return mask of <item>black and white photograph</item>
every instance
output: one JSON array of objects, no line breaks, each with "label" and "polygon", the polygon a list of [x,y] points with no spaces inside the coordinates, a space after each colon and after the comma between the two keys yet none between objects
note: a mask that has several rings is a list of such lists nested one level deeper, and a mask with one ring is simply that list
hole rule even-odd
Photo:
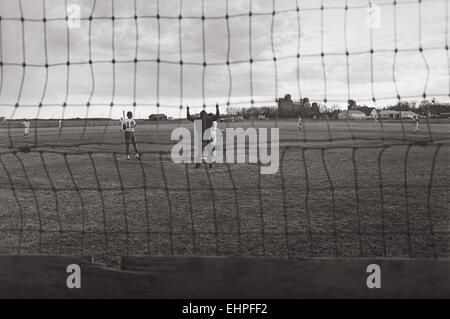
[{"label": "black and white photograph", "polygon": [[169,308],[175,318],[191,318],[247,316],[264,317],[278,316],[272,300],[329,299],[450,299],[450,5],[448,0],[0,0],[0,299],[126,299],[179,300]]}]

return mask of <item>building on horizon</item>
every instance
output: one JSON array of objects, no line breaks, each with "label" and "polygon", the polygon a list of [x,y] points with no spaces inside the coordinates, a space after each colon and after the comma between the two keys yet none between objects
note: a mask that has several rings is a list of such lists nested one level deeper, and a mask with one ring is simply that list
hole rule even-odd
[{"label": "building on horizon", "polygon": [[295,117],[300,115],[302,117],[310,117],[312,118],[318,116],[320,113],[319,105],[315,102],[311,103],[308,98],[304,98],[297,100],[293,100],[290,94],[287,94],[282,98],[277,99],[278,105],[278,114],[282,117]]},{"label": "building on horizon", "polygon": [[400,113],[399,111],[391,110],[381,110],[378,114],[378,118],[381,119],[399,119],[400,117]]}]

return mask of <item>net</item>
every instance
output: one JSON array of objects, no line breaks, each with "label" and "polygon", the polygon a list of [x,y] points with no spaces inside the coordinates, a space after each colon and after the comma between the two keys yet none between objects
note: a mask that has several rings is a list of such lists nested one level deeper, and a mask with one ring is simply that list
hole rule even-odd
[{"label": "net", "polygon": [[[424,101],[417,110],[428,116],[421,120],[421,133],[415,135],[411,118],[353,121],[347,112],[343,120],[334,119],[333,103],[346,103],[352,98],[379,108],[411,99],[446,99],[450,95],[448,44],[448,1],[323,1],[318,7],[317,2],[284,1],[210,2],[202,1],[146,4],[142,1],[130,1],[126,10],[116,1],[55,2],[43,0],[36,9],[36,2],[16,1],[2,5],[0,25],[0,105],[7,120],[1,123],[0,168],[0,253],[92,254],[111,264],[121,255],[193,255],[232,256],[449,258],[449,123],[431,117],[431,111],[444,104]],[[118,118],[124,109],[142,115],[168,113],[175,117],[184,117],[187,103],[195,112],[219,102],[223,116],[239,120],[218,125],[222,128],[280,128],[280,160],[278,174],[262,175],[260,164],[217,164],[214,170],[205,165],[196,170],[193,164],[173,164],[171,132],[178,127],[193,127],[186,121],[149,122],[138,118],[137,136],[144,160],[127,162]],[[241,107],[280,107],[265,121],[236,108]],[[31,138],[23,140],[22,119],[31,118]],[[290,117],[307,111],[301,131]],[[401,23],[414,16],[406,33]],[[291,91],[299,100],[279,97]],[[318,113],[305,99],[317,102]],[[72,16],[81,8],[79,21]],[[377,30],[377,23],[383,23],[383,32]],[[283,102],[291,108],[286,115]],[[57,127],[58,119],[63,119],[62,127]],[[245,115],[250,120],[238,122]]]}]

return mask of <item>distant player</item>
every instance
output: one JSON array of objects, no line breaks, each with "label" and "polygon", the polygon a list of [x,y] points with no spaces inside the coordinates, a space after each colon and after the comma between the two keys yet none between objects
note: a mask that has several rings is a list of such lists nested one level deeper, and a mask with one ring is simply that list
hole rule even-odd
[{"label": "distant player", "polygon": [[413,122],[414,130],[415,134],[418,134],[419,132],[419,117],[417,116],[413,116]]},{"label": "distant player", "polygon": [[58,128],[61,129],[62,127],[62,122],[61,118],[58,122]]},{"label": "distant player", "polygon": [[136,154],[136,158],[141,161],[141,156],[138,149],[136,141],[135,130],[136,126],[136,122],[133,118],[133,114],[132,112],[128,112],[127,114],[127,118],[122,118],[121,121],[122,128],[125,133],[125,140],[126,146],[127,160],[130,160],[130,152],[129,150],[130,146],[130,142],[133,146]]},{"label": "distant player", "polygon": [[297,126],[299,130],[302,130],[303,126],[303,124],[301,116],[299,115],[297,119]]},{"label": "distant player", "polygon": [[27,119],[22,123],[24,127],[24,135],[25,139],[29,139],[30,123]]}]

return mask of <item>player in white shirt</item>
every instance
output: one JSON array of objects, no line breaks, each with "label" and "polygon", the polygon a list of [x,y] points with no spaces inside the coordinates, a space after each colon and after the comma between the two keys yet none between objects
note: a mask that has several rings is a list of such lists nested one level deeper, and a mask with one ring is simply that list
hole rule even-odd
[{"label": "player in white shirt", "polygon": [[62,127],[62,122],[61,118],[58,122],[58,128],[61,129]]},{"label": "player in white shirt", "polygon": [[413,119],[413,123],[415,134],[418,134],[419,132],[419,118],[418,116],[414,116]]},{"label": "player in white shirt", "polygon": [[136,121],[133,119],[133,115],[132,111],[127,113],[127,118],[122,118],[121,121],[122,128],[125,133],[125,139],[126,147],[127,159],[130,160],[130,152],[129,150],[130,146],[130,142],[133,146],[136,154],[136,158],[141,161],[141,157],[137,146],[135,132],[136,125]]},{"label": "player in white shirt", "polygon": [[25,139],[29,139],[29,137],[30,125],[31,125],[29,121],[27,119],[22,123],[24,127],[24,135]]},{"label": "player in white shirt", "polygon": [[299,130],[302,130],[303,126],[303,124],[301,116],[299,115],[297,119],[297,125]]},{"label": "player in white shirt", "polygon": [[211,141],[209,144],[213,147],[212,148],[211,152],[207,152],[205,149],[203,155],[209,164],[209,167],[212,168],[214,167],[215,161],[216,152],[215,148],[217,141],[217,120],[214,114],[210,113],[208,114],[209,118],[213,119],[212,125],[209,130],[210,133],[209,133]]}]

